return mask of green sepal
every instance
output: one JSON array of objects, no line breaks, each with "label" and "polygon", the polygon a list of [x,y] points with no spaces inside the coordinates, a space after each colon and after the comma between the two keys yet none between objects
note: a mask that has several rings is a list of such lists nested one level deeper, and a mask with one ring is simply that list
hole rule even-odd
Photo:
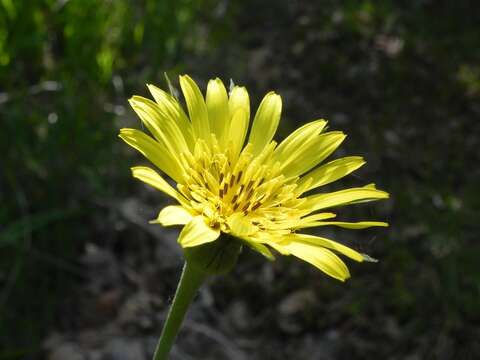
[{"label": "green sepal", "polygon": [[234,237],[227,234],[222,233],[218,239],[212,242],[197,246],[185,248],[183,250],[185,258],[188,264],[197,270],[209,275],[224,274],[232,270],[236,263],[239,255],[242,249],[242,243]]}]

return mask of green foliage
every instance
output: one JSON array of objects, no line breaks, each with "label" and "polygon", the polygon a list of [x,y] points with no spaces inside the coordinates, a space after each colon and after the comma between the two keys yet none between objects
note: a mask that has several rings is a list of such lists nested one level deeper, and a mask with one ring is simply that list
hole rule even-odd
[{"label": "green foliage", "polygon": [[121,166],[117,145],[118,118],[125,113],[126,100],[135,88],[162,77],[164,71],[174,68],[187,49],[182,40],[194,24],[194,15],[205,3],[193,0],[100,1],[96,0],[68,1],[21,1],[1,0],[0,6],[0,116],[2,127],[0,134],[1,167],[0,184],[0,348],[7,350],[1,358],[18,358],[8,349],[38,349],[39,341],[50,325],[59,321],[55,313],[68,286],[82,277],[76,265],[79,251],[85,242],[95,240],[95,225],[106,215],[105,202],[112,201],[117,192],[121,192],[128,180],[128,166]]}]

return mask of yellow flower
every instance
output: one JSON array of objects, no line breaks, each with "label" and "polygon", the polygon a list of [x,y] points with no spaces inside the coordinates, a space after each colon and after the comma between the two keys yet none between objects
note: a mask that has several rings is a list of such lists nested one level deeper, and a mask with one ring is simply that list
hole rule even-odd
[{"label": "yellow flower", "polygon": [[220,79],[209,80],[205,99],[195,82],[188,75],[180,76],[180,84],[188,110],[188,116],[174,97],[152,85],[147,85],[156,102],[136,95],[128,101],[154,138],[136,129],[122,128],[119,136],[142,154],[177,184],[176,190],[156,170],[141,166],[132,168],[133,176],[174,198],[180,204],[165,207],[154,222],[164,226],[184,225],[177,241],[184,249],[222,240],[221,233],[229,234],[272,260],[271,248],[284,255],[293,255],[312,264],[332,277],[343,281],[350,276],[347,267],[335,253],[340,253],[360,262],[373,259],[344,245],[325,238],[300,233],[304,228],[331,225],[352,229],[361,229],[374,226],[388,226],[383,222],[366,221],[358,222],[331,221],[336,215],[325,210],[344,205],[388,198],[388,193],[377,189],[373,184],[361,187],[309,195],[304,194],[340,179],[362,166],[365,162],[361,156],[350,156],[331,161],[319,166],[345,139],[346,135],[339,131],[324,132],[327,121],[317,120],[300,127],[279,144],[272,140],[280,120],[282,105],[281,97],[272,91],[264,97],[255,115],[249,133],[250,113],[249,97],[246,88],[234,86],[229,93]]}]

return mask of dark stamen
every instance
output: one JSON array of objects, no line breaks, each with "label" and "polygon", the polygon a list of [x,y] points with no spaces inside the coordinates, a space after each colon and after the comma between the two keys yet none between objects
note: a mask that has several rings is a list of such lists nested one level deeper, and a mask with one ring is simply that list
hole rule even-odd
[{"label": "dark stamen", "polygon": [[257,208],[261,206],[261,202],[260,201],[258,202],[252,207],[251,211],[253,211],[257,209]]}]

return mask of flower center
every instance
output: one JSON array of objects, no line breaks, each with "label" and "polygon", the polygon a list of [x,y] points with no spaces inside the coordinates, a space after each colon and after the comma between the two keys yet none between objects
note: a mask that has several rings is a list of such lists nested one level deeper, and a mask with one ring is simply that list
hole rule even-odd
[{"label": "flower center", "polygon": [[301,215],[297,209],[299,202],[304,201],[298,197],[296,178],[287,179],[281,172],[279,163],[275,160],[274,153],[276,142],[271,142],[258,156],[253,156],[249,143],[238,156],[234,156],[233,145],[228,145],[225,151],[221,151],[215,138],[213,136],[210,146],[203,140],[197,141],[193,154],[185,153],[181,155],[184,171],[184,181],[177,185],[180,192],[188,199],[191,210],[205,217],[211,227],[229,233],[228,219],[233,215],[245,218],[252,224],[263,230],[279,230],[291,228],[292,219],[299,219]]}]

